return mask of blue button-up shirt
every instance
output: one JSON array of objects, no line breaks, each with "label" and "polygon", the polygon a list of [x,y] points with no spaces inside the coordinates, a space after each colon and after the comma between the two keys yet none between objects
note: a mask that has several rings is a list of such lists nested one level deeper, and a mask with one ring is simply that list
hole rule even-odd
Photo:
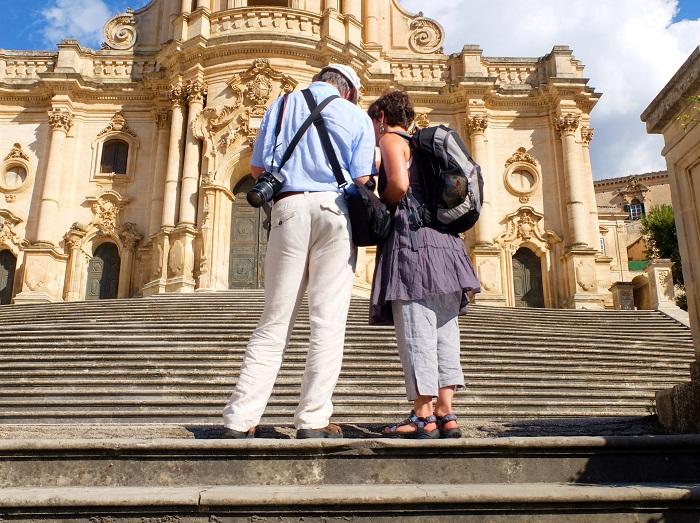
[{"label": "blue button-up shirt", "polygon": [[[345,99],[334,99],[323,111],[322,115],[332,141],[346,181],[374,173],[375,139],[371,120],[363,110]],[[281,191],[338,191],[339,188],[315,127],[312,125],[306,132],[282,170],[282,175],[285,181]],[[296,91],[287,97],[282,126],[275,150],[275,127],[282,98],[274,103],[264,116],[254,148],[251,165],[270,171],[274,154],[274,169],[275,173],[288,144],[311,112],[301,92]],[[338,91],[331,85],[324,82],[314,82],[309,87],[318,105],[330,95],[338,95]]]}]

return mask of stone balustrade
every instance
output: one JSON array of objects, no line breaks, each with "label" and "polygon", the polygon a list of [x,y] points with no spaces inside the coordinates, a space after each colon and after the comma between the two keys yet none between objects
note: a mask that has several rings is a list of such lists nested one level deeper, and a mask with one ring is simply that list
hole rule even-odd
[{"label": "stone balustrade", "polygon": [[445,81],[447,67],[444,62],[436,63],[419,63],[397,62],[392,65],[391,72],[397,79],[410,82],[411,81],[422,82],[426,81],[433,82]]},{"label": "stone balustrade", "polygon": [[128,78],[139,79],[143,78],[145,74],[154,72],[156,69],[156,64],[155,60],[141,60],[106,58],[96,58],[93,63],[93,68],[92,73],[95,78]]},{"label": "stone balustrade", "polygon": [[307,37],[320,37],[321,29],[321,17],[310,13],[302,13],[281,8],[274,9],[248,8],[242,9],[238,8],[214,13],[211,19],[211,31],[212,37],[222,36],[234,33],[268,32]]},{"label": "stone balustrade", "polygon": [[537,87],[540,83],[540,71],[536,65],[525,65],[521,66],[505,65],[489,65],[487,68],[489,78],[496,78],[496,84],[499,86],[524,86]]},{"label": "stone balustrade", "polygon": [[24,55],[20,56],[10,56],[0,54],[0,80],[5,79],[39,79],[39,73],[50,72],[54,70],[56,54],[43,54],[39,56]]}]

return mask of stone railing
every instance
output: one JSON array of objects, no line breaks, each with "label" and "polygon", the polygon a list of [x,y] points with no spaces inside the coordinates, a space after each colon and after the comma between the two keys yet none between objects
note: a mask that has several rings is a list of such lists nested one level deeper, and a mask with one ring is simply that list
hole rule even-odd
[{"label": "stone railing", "polygon": [[95,79],[142,79],[145,74],[156,71],[156,65],[155,60],[145,61],[146,60],[135,61],[131,59],[102,58],[96,56],[93,61],[93,67],[92,74]]},{"label": "stone railing", "polygon": [[277,34],[290,35],[306,37],[319,38],[321,31],[321,19],[318,15],[283,9],[248,8],[223,11],[213,14],[211,20],[211,30],[212,38],[242,32],[250,33],[255,32],[273,32]]},{"label": "stone railing", "polygon": [[39,79],[38,74],[53,71],[56,59],[56,55],[50,54],[44,54],[36,56],[18,56],[4,55],[0,54],[0,79]]},{"label": "stone railing", "polygon": [[391,71],[395,78],[400,81],[411,82],[411,81],[422,82],[441,82],[446,80],[445,76],[447,67],[445,63],[429,63],[425,64],[417,63],[405,63],[393,63]]},{"label": "stone railing", "polygon": [[489,65],[487,66],[488,76],[497,79],[497,85],[502,86],[525,86],[536,87],[540,84],[539,71],[537,65]]}]

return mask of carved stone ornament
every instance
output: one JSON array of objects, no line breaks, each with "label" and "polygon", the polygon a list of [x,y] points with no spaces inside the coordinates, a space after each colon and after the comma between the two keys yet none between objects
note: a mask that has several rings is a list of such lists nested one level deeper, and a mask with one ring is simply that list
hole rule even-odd
[{"label": "carved stone ornament", "polygon": [[199,80],[195,80],[187,84],[186,88],[187,98],[189,103],[203,103],[207,90],[207,85]]},{"label": "carved stone ornament", "polygon": [[177,239],[172,245],[169,252],[168,261],[168,274],[170,277],[181,276],[183,272],[185,259],[185,248],[182,239]]},{"label": "carved stone ornament", "polygon": [[9,211],[4,209],[0,210],[0,248],[4,245],[13,248],[13,250],[20,250],[29,244],[29,242],[21,238],[14,229],[22,220]]},{"label": "carved stone ornament", "polygon": [[478,275],[481,286],[484,291],[494,293],[492,292],[501,293],[501,288],[499,278],[499,264],[497,260],[491,259],[481,260],[478,266]]},{"label": "carved stone ornament", "polygon": [[105,40],[102,46],[105,49],[121,50],[122,51],[131,49],[136,45],[138,38],[137,21],[132,10],[127,8],[126,13],[115,16],[105,24],[103,33]]},{"label": "carved stone ornament", "polygon": [[662,270],[658,272],[658,279],[659,283],[662,287],[666,286],[668,282],[671,277],[671,271],[666,269],[667,270]]},{"label": "carved stone ornament", "polygon": [[80,249],[87,232],[87,228],[85,225],[75,222],[71,227],[69,231],[64,235],[65,244],[69,251],[74,251]]},{"label": "carved stone ornament", "polygon": [[596,276],[595,269],[592,264],[579,261],[579,262],[575,269],[577,285],[585,292],[589,292],[595,289],[596,285]]},{"label": "carved stone ornament", "polygon": [[168,98],[171,103],[174,107],[182,106],[184,104],[186,91],[181,84],[174,84],[168,87]]},{"label": "carved stone ornament", "polygon": [[557,131],[563,135],[568,134],[574,134],[578,128],[580,121],[580,116],[570,113],[558,117],[555,121],[555,127]]},{"label": "carved stone ornament", "polygon": [[593,138],[595,133],[595,129],[594,128],[586,127],[582,127],[581,129],[581,133],[582,139],[585,145],[589,145],[591,142]]},{"label": "carved stone ornament", "polygon": [[417,17],[412,20],[409,27],[412,32],[409,34],[409,46],[414,52],[422,54],[439,54],[443,52],[444,32],[440,25],[436,21],[424,17],[422,13],[418,13]]},{"label": "carved stone ornament", "polygon": [[138,230],[136,224],[128,222],[124,224],[119,235],[125,247],[129,251],[133,251],[138,243],[143,239],[143,235]]},{"label": "carved stone ornament", "polygon": [[155,114],[156,125],[158,129],[167,129],[170,124],[170,115],[168,111],[157,111]]},{"label": "carved stone ornament", "polygon": [[621,198],[627,205],[631,204],[634,199],[638,200],[643,203],[645,203],[647,194],[650,190],[649,187],[641,183],[638,177],[634,176],[629,176],[627,185],[621,190],[617,192],[617,196]]},{"label": "carved stone ornament", "polygon": [[4,161],[15,160],[20,160],[29,161],[29,157],[22,149],[21,144],[15,143],[12,148],[10,152],[4,159]]},{"label": "carved stone ornament", "polygon": [[129,202],[114,191],[108,190],[98,197],[93,197],[86,200],[90,204],[93,215],[92,224],[102,235],[115,236],[119,226],[119,216],[121,211]]},{"label": "carved stone ornament", "polygon": [[415,117],[414,124],[417,129],[424,129],[430,126],[431,123],[427,114],[425,113],[418,113]]},{"label": "carved stone ornament", "polygon": [[470,117],[466,119],[466,128],[469,135],[484,133],[488,125],[488,115],[475,115],[477,116]]},{"label": "carved stone ornament", "polygon": [[112,132],[117,132],[126,134],[133,137],[136,137],[136,133],[129,127],[122,111],[118,111],[112,118],[110,124],[96,135],[99,137]]},{"label": "carved stone ornament", "polygon": [[498,237],[496,241],[499,245],[513,247],[523,242],[530,242],[540,245],[543,249],[562,241],[553,231],[545,230],[543,226],[544,215],[535,211],[532,207],[523,206],[518,211],[507,216],[505,220],[506,226],[506,231]]},{"label": "carved stone ornament", "polygon": [[538,163],[534,157],[528,153],[524,147],[519,147],[515,153],[506,161],[505,166],[508,167],[514,163],[525,163],[537,167]]},{"label": "carved stone ornament", "polygon": [[[252,114],[256,116],[262,116],[277,90],[277,95],[285,94],[294,90],[298,82],[291,77],[273,69],[268,59],[260,58],[254,60],[252,66],[246,71],[233,77],[228,83],[234,94],[234,109],[244,105],[252,105]],[[279,84],[279,88],[275,90],[275,84]]]},{"label": "carved stone ornament", "polygon": [[72,113],[64,109],[58,108],[53,108],[48,114],[50,126],[54,130],[60,130],[66,133],[68,133],[73,124],[74,118]]}]

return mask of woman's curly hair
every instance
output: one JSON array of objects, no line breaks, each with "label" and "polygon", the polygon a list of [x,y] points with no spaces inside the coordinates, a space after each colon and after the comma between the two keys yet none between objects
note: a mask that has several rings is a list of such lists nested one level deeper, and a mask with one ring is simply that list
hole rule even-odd
[{"label": "woman's curly hair", "polygon": [[409,129],[413,122],[415,117],[415,112],[411,101],[406,91],[394,90],[386,93],[372,103],[368,110],[369,117],[374,120],[378,120],[380,116],[380,112],[383,111],[385,119],[385,124],[393,126],[399,126],[405,129]]}]

